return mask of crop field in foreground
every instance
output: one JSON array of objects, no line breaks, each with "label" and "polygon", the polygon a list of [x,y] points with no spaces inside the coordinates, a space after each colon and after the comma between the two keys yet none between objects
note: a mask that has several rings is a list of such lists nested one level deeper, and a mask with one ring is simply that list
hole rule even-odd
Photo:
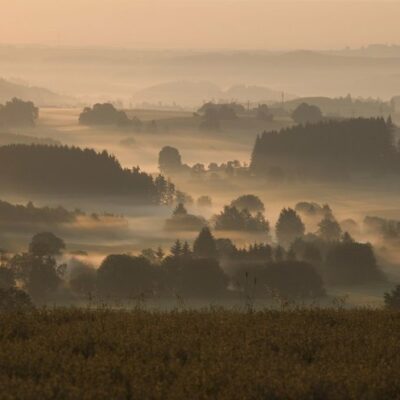
[{"label": "crop field in foreground", "polygon": [[303,310],[244,312],[215,309],[192,311],[151,312],[138,309],[133,311],[101,309],[49,309],[30,312],[0,313],[0,399],[94,399],[98,400],[141,399],[393,399],[400,397],[400,313],[380,310]]}]

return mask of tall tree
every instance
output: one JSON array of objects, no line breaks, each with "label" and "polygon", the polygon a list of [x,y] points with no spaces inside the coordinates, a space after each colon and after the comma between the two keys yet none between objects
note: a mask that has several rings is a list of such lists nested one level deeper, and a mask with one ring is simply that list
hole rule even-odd
[{"label": "tall tree", "polygon": [[194,243],[193,248],[193,252],[196,257],[203,258],[217,258],[217,249],[215,240],[208,227],[204,227],[200,232]]},{"label": "tall tree", "polygon": [[341,237],[342,231],[342,230],[339,224],[334,218],[327,216],[325,216],[318,225],[318,235],[322,240],[329,241],[339,241]]},{"label": "tall tree", "polygon": [[278,241],[281,245],[285,247],[289,247],[297,238],[304,236],[305,231],[305,227],[300,217],[296,212],[296,211],[290,208],[284,208],[281,212],[278,220],[276,224],[276,234]]}]

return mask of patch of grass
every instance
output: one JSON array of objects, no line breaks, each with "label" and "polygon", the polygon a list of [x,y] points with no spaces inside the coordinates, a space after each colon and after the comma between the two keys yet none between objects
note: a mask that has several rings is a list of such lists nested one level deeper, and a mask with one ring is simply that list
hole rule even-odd
[{"label": "patch of grass", "polygon": [[7,399],[188,399],[397,399],[400,392],[400,313],[383,310],[303,310],[244,312],[216,309],[193,311],[151,312],[138,309],[133,311],[101,309],[56,309],[35,311],[30,313],[0,313],[0,399]]}]

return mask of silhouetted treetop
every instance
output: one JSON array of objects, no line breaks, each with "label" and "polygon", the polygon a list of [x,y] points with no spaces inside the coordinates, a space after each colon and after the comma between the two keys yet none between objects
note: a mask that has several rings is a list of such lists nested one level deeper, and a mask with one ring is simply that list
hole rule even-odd
[{"label": "silhouetted treetop", "polygon": [[240,210],[234,206],[225,206],[222,212],[214,217],[215,221],[215,229],[218,230],[244,231],[255,232],[263,232],[268,233],[270,228],[268,221],[266,221],[262,213],[258,211],[254,216],[245,208]]},{"label": "silhouetted treetop", "polygon": [[8,102],[4,105],[0,105],[0,126],[34,126],[35,122],[39,115],[39,109],[35,106],[33,102],[29,101],[25,101],[15,98]]},{"label": "silhouetted treetop", "polygon": [[158,160],[159,168],[162,173],[174,173],[179,172],[182,167],[181,155],[177,149],[173,147],[169,146],[165,146],[160,150]]},{"label": "silhouetted treetop", "polygon": [[60,255],[65,248],[65,244],[63,240],[50,232],[42,232],[34,235],[30,243],[29,248],[29,252],[34,255],[39,257],[48,256],[53,256]]},{"label": "silhouetted treetop", "polygon": [[302,103],[293,111],[292,116],[293,120],[297,123],[299,124],[314,123],[320,122],[322,119],[322,113],[321,111],[318,107],[314,105],[310,105],[306,103]]},{"label": "silhouetted treetop", "polygon": [[84,108],[82,112],[79,117],[79,123],[83,125],[126,125],[131,122],[124,111],[117,110],[112,104],[108,103],[101,104],[97,102],[92,108],[88,107]]},{"label": "silhouetted treetop", "polygon": [[290,246],[296,239],[300,238],[304,235],[305,231],[305,227],[301,219],[294,209],[288,208],[284,208],[281,212],[278,220],[276,224],[276,235],[279,243],[286,247]]},{"label": "silhouetted treetop", "polygon": [[187,231],[197,231],[201,229],[208,224],[203,217],[190,214],[182,203],[179,203],[173,212],[172,217],[166,220],[165,227],[166,230]]},{"label": "silhouetted treetop", "polygon": [[193,252],[196,257],[205,258],[217,258],[217,253],[216,242],[208,227],[204,227],[200,232],[198,236],[195,240],[193,246]]},{"label": "silhouetted treetop", "polygon": [[260,198],[254,195],[250,194],[246,195],[243,195],[239,197],[231,202],[231,206],[233,206],[240,210],[246,209],[251,212],[263,212],[265,211],[265,207],[263,203],[260,199]]},{"label": "silhouetted treetop", "polygon": [[211,102],[207,102],[197,111],[202,114],[206,117],[210,117],[212,114],[216,119],[227,120],[232,119],[236,119],[238,114],[245,112],[245,108],[240,104],[236,103],[223,103],[219,104]]},{"label": "silhouetted treetop", "polygon": [[318,225],[318,234],[320,238],[326,241],[339,241],[339,238],[340,240],[342,234],[342,230],[339,224],[334,218],[326,216],[321,221]]}]

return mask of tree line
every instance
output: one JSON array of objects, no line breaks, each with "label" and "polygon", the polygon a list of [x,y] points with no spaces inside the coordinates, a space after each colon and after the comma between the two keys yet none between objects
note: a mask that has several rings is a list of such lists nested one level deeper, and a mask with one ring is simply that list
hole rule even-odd
[{"label": "tree line", "polygon": [[[104,259],[98,268],[77,259],[70,260],[68,269],[64,257],[60,257],[66,246],[62,239],[49,232],[39,233],[33,237],[26,252],[15,254],[0,253],[0,288],[15,294],[16,287],[24,291],[37,303],[59,300],[68,301],[96,298],[111,301],[118,299],[157,298],[214,299],[218,298],[235,299],[246,297],[269,299],[278,296],[301,299],[325,297],[327,285],[357,285],[386,280],[378,265],[371,245],[354,241],[349,234],[345,233],[333,239],[321,234],[292,237],[292,242],[285,247],[279,244],[257,243],[241,248],[236,246],[229,238],[215,238],[208,227],[203,227],[193,243],[177,239],[167,253],[160,247],[143,249],[140,255],[122,254],[111,254]],[[285,216],[292,212],[285,210]]]},{"label": "tree line", "polygon": [[146,202],[152,204],[168,204],[174,200],[176,192],[175,186],[161,175],[154,178],[136,167],[130,169],[122,167],[117,159],[106,151],[97,152],[93,149],[63,146],[31,145],[9,145],[0,147],[0,184],[3,188],[17,192],[71,194],[130,196],[137,202]]},{"label": "tree line", "polygon": [[253,174],[260,176],[266,176],[273,168],[279,168],[283,170],[289,175],[296,177],[332,177],[341,178],[359,174],[367,173],[371,175],[394,172],[398,174],[400,163],[399,152],[394,142],[392,133],[393,125],[389,118],[387,122],[382,118],[358,118],[345,120],[330,120],[312,124],[303,124],[283,129],[279,131],[266,132],[257,137],[252,153],[250,169]]}]

